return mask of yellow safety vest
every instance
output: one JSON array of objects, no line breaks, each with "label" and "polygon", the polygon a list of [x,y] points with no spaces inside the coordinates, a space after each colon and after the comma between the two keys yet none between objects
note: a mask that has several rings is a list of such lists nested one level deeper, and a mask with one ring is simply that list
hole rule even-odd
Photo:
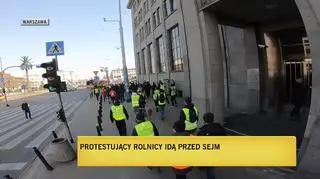
[{"label": "yellow safety vest", "polygon": [[[185,126],[185,130],[187,130],[187,131],[196,129],[198,126],[198,121],[192,122],[194,123],[190,122],[190,109],[186,108],[184,108],[182,109],[184,113],[186,118],[185,122],[186,128]],[[199,113],[198,115],[198,111],[196,107],[194,107],[194,109],[196,113],[196,114],[198,118]]]},{"label": "yellow safety vest", "polygon": [[171,88],[171,96],[175,96],[176,94],[176,88],[177,87],[173,86]]},{"label": "yellow safety vest", "polygon": [[97,89],[96,87],[94,90],[94,93],[98,93],[99,91],[98,87]]},{"label": "yellow safety vest", "polygon": [[113,116],[113,118],[117,121],[125,120],[126,118],[126,116],[123,109],[123,105],[115,106],[114,104],[111,108]]},{"label": "yellow safety vest", "polygon": [[140,123],[135,126],[136,132],[137,132],[138,136],[154,136],[154,131],[152,123],[150,121],[147,121]]},{"label": "yellow safety vest", "polygon": [[133,95],[132,98],[132,106],[135,107],[139,107],[139,102],[140,96],[138,95]]},{"label": "yellow safety vest", "polygon": [[160,95],[163,94],[164,98],[165,98],[165,94],[164,93],[159,93],[158,96],[159,100],[158,98],[158,104],[161,105],[165,105],[166,103],[165,104],[166,99],[163,100],[165,101],[161,102],[160,101]]},{"label": "yellow safety vest", "polygon": [[159,90],[155,90],[153,95],[153,99],[156,100],[157,100],[158,94],[161,92]]}]

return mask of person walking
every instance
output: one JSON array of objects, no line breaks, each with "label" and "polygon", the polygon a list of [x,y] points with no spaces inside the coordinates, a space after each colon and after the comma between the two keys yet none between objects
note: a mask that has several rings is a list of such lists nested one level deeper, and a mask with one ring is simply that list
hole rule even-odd
[{"label": "person walking", "polygon": [[158,112],[158,96],[160,93],[159,87],[158,89],[157,86],[153,92],[153,97],[155,108],[156,108],[156,112]]},{"label": "person walking", "polygon": [[165,118],[165,107],[166,103],[165,99],[166,99],[165,95],[164,90],[161,90],[160,88],[160,92],[157,99],[158,103],[159,111],[161,116],[161,120],[164,120]]},{"label": "person walking", "polygon": [[94,93],[96,97],[97,101],[99,101],[100,90],[97,85],[96,87],[95,85],[94,89]]},{"label": "person walking", "polygon": [[[151,121],[146,119],[145,111],[144,110],[140,110],[137,112],[136,119],[136,124],[132,132],[132,136],[159,136],[159,133],[157,128],[155,124]],[[151,170],[154,168],[158,168],[157,169],[159,173],[161,172],[160,167],[147,167],[148,168]]]},{"label": "person walking", "polygon": [[110,119],[113,124],[114,120],[116,122],[116,126],[118,130],[120,136],[127,136],[126,121],[125,123],[126,118],[127,120],[129,119],[129,115],[128,115],[127,111],[123,105],[121,105],[119,100],[117,99],[111,107],[110,112]]},{"label": "person walking", "polygon": [[[190,136],[190,134],[186,131],[185,130],[186,126],[184,122],[185,121],[177,120],[173,125],[173,136]],[[172,168],[174,172],[176,177],[174,178],[179,179],[187,179],[187,175],[192,169],[192,167],[188,166],[173,166]]]},{"label": "person walking", "polygon": [[185,105],[182,110],[181,110],[179,119],[185,122],[186,128],[185,130],[191,134],[194,134],[198,127],[199,116],[199,112],[198,110],[192,102],[191,97],[190,99],[189,97],[185,99]]},{"label": "person walking", "polygon": [[171,98],[172,106],[176,106],[177,108],[177,100],[176,102],[177,91],[175,83],[173,82],[170,87],[170,94]]},{"label": "person walking", "polygon": [[28,119],[28,116],[31,120],[32,119],[31,115],[30,106],[26,101],[24,101],[21,106],[23,111],[24,111],[26,119]]},{"label": "person walking", "polygon": [[132,106],[134,110],[134,112],[137,112],[138,107],[139,109],[140,103],[140,95],[139,95],[134,91],[132,94],[131,98],[132,100]]},{"label": "person walking", "polygon": [[104,87],[102,93],[103,99],[105,103],[107,95],[107,91],[106,87]]},{"label": "person walking", "polygon": [[[202,127],[200,127],[198,132],[197,135],[198,136],[226,136],[227,134],[225,130],[222,126],[221,124],[217,123],[214,122],[214,114],[210,112],[207,113],[203,115],[203,119],[205,123]],[[204,169],[206,173],[207,177],[207,179],[216,179],[213,167],[204,167],[201,169]]]}]

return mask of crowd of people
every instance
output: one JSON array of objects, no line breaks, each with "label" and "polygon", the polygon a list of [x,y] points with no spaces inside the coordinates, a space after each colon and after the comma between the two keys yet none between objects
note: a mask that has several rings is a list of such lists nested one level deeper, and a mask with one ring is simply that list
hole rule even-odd
[{"label": "crowd of people", "polygon": [[[126,90],[124,84],[113,85],[102,87],[95,86],[92,90],[91,97],[95,96],[98,101],[101,94],[104,100],[109,102],[112,105],[110,111],[110,119],[112,123],[115,123],[120,136],[127,136],[126,120],[130,119],[126,107],[122,104],[127,98],[127,102],[130,102],[135,113],[136,124],[131,134],[133,136],[160,136],[159,132],[152,118],[152,112],[151,107],[147,108],[146,104],[147,100],[152,99],[156,112],[160,112],[160,119],[165,120],[165,106],[170,103],[169,98],[171,101],[171,105],[177,107],[178,107],[176,99],[177,95],[177,89],[174,81],[165,84],[160,80],[158,84],[154,83],[152,85],[148,82],[140,83],[130,83],[128,95],[125,94]],[[184,101],[184,105],[181,110],[179,118],[172,126],[174,133],[171,135],[180,136],[189,136],[193,135],[204,136],[225,136],[226,133],[223,127],[218,123],[214,123],[214,114],[210,112],[204,114],[203,118],[205,125],[201,127],[199,125],[199,110],[193,102],[191,98],[187,97]],[[188,173],[194,168],[190,166],[174,166],[173,169],[177,179],[186,179]],[[202,167],[200,168],[206,171],[208,179],[215,179],[214,171],[212,167]],[[148,167],[149,169],[153,169],[152,167]],[[160,171],[159,167],[157,167],[159,172]]]}]

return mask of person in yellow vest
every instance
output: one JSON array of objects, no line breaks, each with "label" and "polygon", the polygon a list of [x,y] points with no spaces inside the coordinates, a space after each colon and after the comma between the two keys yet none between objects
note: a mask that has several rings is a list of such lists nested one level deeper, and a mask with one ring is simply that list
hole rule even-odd
[{"label": "person in yellow vest", "polygon": [[[173,125],[173,136],[187,136],[191,135],[187,132],[185,130],[186,125],[185,125],[184,121],[178,120]],[[188,166],[173,166],[172,168],[176,176],[176,179],[187,179],[187,175],[192,169],[192,167]]]},{"label": "person in yellow vest", "polygon": [[135,92],[133,92],[131,98],[132,102],[131,100],[132,104],[132,106],[134,110],[135,113],[140,106],[139,104],[140,100],[140,95],[139,95]]},{"label": "person in yellow vest", "polygon": [[165,95],[164,90],[161,90],[160,88],[160,93],[158,94],[158,98],[157,98],[159,110],[161,116],[161,120],[164,120],[165,116],[165,104],[166,106]]},{"label": "person in yellow vest", "polygon": [[153,94],[153,98],[156,110],[157,113],[158,111],[158,96],[160,93],[160,91],[158,87],[156,87]]},{"label": "person in yellow vest", "polygon": [[125,120],[127,119],[127,120],[129,119],[129,115],[128,115],[127,111],[123,105],[121,105],[119,100],[117,99],[113,105],[111,106],[110,113],[110,119],[113,124],[114,120],[116,122],[116,126],[119,132],[120,137],[121,136],[125,136],[127,135],[126,122]]},{"label": "person in yellow vest", "polygon": [[175,83],[173,82],[170,87],[170,94],[171,98],[172,106],[176,106],[177,108],[177,100],[176,102],[177,91]]},{"label": "person in yellow vest", "polygon": [[165,89],[164,83],[160,80],[159,83],[159,89],[164,91]]},{"label": "person in yellow vest", "polygon": [[180,120],[185,122],[185,130],[191,134],[194,134],[198,127],[199,116],[199,112],[197,108],[196,108],[192,102],[191,97],[190,99],[189,97],[185,99],[185,105],[182,109],[180,113],[180,117],[179,118]]},{"label": "person in yellow vest", "polygon": [[[146,116],[144,111],[143,110],[139,110],[137,113],[136,118],[136,124],[132,132],[132,136],[159,136],[159,133],[157,128],[153,122],[149,120],[146,120]],[[153,168],[157,168],[159,173],[160,173],[160,167],[148,167],[151,171]]]}]

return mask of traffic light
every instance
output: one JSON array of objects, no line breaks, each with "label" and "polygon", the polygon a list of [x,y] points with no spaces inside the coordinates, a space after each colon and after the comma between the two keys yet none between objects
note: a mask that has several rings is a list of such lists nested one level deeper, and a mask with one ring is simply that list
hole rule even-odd
[{"label": "traffic light", "polygon": [[47,79],[48,82],[49,83],[44,85],[44,88],[49,89],[49,92],[58,92],[59,94],[61,87],[61,81],[60,76],[57,75],[58,67],[57,62],[54,58],[52,61],[53,62],[42,63],[40,66],[41,68],[45,68],[46,69],[46,73],[43,74],[42,77]]},{"label": "traffic light", "polygon": [[66,122],[66,117],[64,112],[62,108],[57,112],[57,117],[59,121]]}]

